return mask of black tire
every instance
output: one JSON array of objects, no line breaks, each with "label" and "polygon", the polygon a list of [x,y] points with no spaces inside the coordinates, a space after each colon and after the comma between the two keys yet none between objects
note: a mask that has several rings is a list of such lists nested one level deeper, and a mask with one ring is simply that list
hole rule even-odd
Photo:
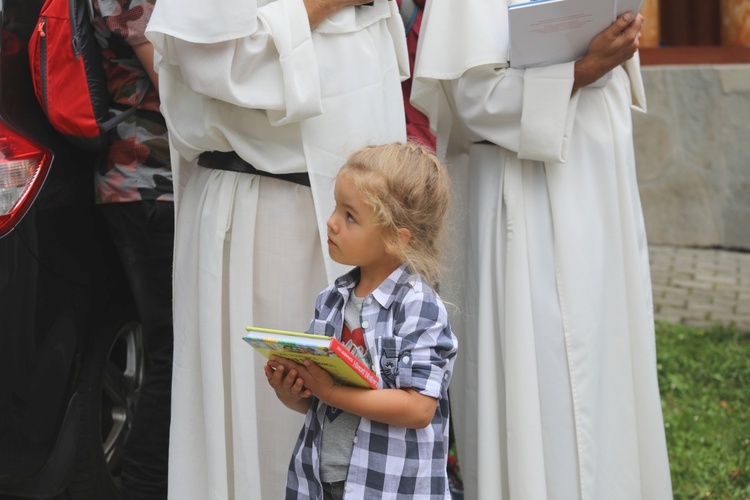
[{"label": "black tire", "polygon": [[118,480],[120,461],[129,433],[142,384],[146,361],[143,343],[142,329],[133,308],[117,308],[110,314],[105,326],[90,339],[82,361],[78,390],[81,397],[82,415],[76,460],[68,493],[69,500],[116,500],[120,498]]}]

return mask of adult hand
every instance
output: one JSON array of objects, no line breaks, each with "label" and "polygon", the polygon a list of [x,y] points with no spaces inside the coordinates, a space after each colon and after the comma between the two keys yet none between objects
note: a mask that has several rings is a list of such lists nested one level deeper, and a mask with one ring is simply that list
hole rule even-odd
[{"label": "adult hand", "polygon": [[148,42],[132,47],[137,58],[138,58],[158,93],[158,74],[154,67],[154,50],[153,45],[149,42]]},{"label": "adult hand", "polygon": [[370,2],[372,0],[303,0],[306,8],[311,29],[313,29],[326,18],[341,9],[345,7],[358,5]]},{"label": "adult hand", "polygon": [[641,30],[644,20],[640,13],[633,19],[631,12],[626,12],[618,17],[610,26],[596,36],[589,45],[587,55],[575,63],[575,79],[573,89],[574,91],[595,81],[617,66],[623,63],[632,57],[638,49],[641,35]]}]

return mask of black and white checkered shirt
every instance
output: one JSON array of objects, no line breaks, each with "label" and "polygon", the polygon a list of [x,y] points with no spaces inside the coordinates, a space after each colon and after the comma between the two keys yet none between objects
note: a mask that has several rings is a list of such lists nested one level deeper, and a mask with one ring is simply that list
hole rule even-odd
[{"label": "black and white checkered shirt", "polygon": [[[368,350],[375,361],[374,368],[380,379],[380,388],[412,388],[439,401],[431,424],[422,429],[410,429],[381,423],[362,418],[355,438],[345,488],[344,499],[389,499],[450,500],[446,467],[448,453],[449,407],[447,393],[457,349],[457,340],[450,328],[444,304],[428,283],[402,265],[363,301],[361,323]],[[288,472],[286,499],[323,499],[319,471],[319,454],[326,406],[314,397],[295,448]],[[341,277],[318,296],[315,315],[308,332],[341,338],[345,305],[359,278],[359,270],[355,270]]]}]

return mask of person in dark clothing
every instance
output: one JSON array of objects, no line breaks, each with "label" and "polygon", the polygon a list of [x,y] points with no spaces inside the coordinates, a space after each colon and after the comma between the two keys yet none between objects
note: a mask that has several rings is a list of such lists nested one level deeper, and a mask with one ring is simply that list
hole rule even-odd
[{"label": "person in dark clothing", "polygon": [[108,148],[95,170],[95,200],[104,215],[124,268],[142,325],[147,364],[121,466],[121,486],[123,500],[163,500],[167,498],[167,472],[169,437],[173,348],[172,299],[172,274],[174,223],[173,188],[166,123],[159,111],[158,83],[153,67],[153,48],[143,34],[153,9],[154,0],[93,0],[93,19],[97,40],[101,46],[111,104],[109,113],[113,116],[133,106],[145,94],[136,112],[110,132]]}]

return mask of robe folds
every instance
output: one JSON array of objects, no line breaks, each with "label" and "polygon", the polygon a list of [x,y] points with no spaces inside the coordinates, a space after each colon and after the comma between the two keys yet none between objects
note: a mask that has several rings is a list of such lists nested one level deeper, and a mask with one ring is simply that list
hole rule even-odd
[{"label": "robe folds", "polygon": [[646,108],[637,55],[614,71],[604,86],[584,88],[572,93],[574,62],[524,70],[508,68],[506,23],[508,1],[432,0],[424,15],[411,102],[427,114],[438,141],[438,150],[451,172],[456,197],[451,216],[453,236],[448,255],[451,272],[440,288],[445,299],[456,306],[451,319],[461,346],[450,391],[458,453],[467,500],[665,500],[673,498],[657,380],[653,314],[646,234],[637,186],[632,135],[631,107]]},{"label": "robe folds", "polygon": [[[168,124],[175,182],[176,216],[174,283],[175,346],[170,445],[169,498],[173,500],[272,500],[283,498],[287,467],[304,418],[281,405],[262,372],[265,361],[242,341],[245,325],[304,331],[313,315],[316,295],[334,278],[347,270],[329,260],[325,223],[333,207],[333,180],[349,153],[365,145],[406,139],[400,82],[409,75],[403,28],[393,1],[376,0],[373,7],[348,7],[336,12],[311,32],[303,0],[158,0],[146,34],[155,47],[163,114]],[[274,173],[309,172],[311,188],[272,178],[200,167],[196,158],[202,151],[234,151],[258,169]]]}]

